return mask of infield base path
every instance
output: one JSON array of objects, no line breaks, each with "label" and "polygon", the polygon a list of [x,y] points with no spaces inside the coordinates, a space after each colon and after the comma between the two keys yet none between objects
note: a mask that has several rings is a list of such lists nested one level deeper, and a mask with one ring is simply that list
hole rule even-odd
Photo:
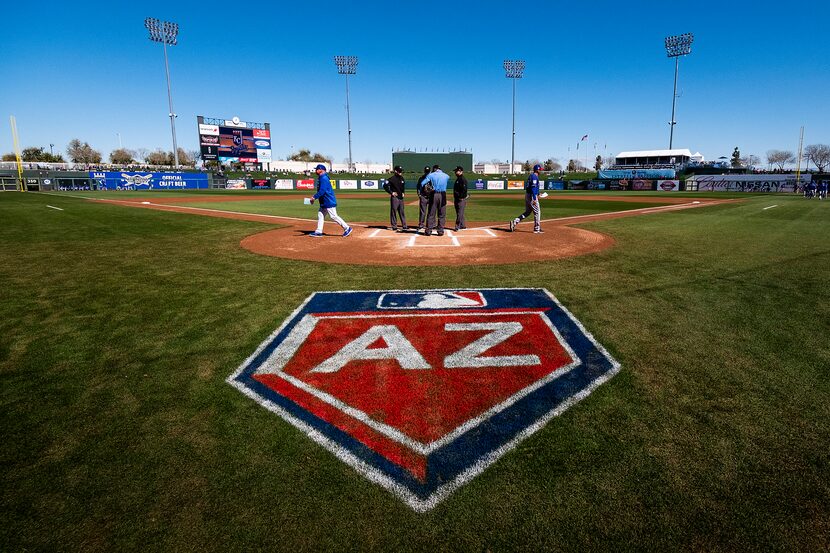
[{"label": "infield base path", "polygon": [[[343,237],[341,228],[328,220],[325,225],[325,236],[317,238],[308,235],[316,228],[316,220],[268,215],[262,215],[199,207],[177,205],[171,198],[129,199],[120,200],[103,199],[98,201],[143,208],[253,221],[266,222],[285,226],[246,237],[241,242],[242,247],[254,253],[270,256],[328,263],[404,266],[507,264],[556,259],[592,253],[611,247],[615,240],[606,234],[570,226],[591,221],[653,214],[737,201],[701,198],[696,200],[655,198],[655,202],[671,202],[666,205],[623,211],[544,220],[542,234],[534,234],[532,221],[524,220],[511,234],[506,223],[476,223],[470,228],[456,232],[448,229],[443,236],[424,236],[413,231],[396,233],[377,223],[351,223],[355,231],[348,237]],[[614,197],[585,196],[585,200],[618,199]],[[264,201],[282,199],[263,197]]]}]

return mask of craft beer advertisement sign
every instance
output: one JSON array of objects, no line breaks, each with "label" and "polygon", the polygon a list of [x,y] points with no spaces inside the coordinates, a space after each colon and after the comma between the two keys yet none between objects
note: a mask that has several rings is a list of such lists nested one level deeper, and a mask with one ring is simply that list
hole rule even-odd
[{"label": "craft beer advertisement sign", "polygon": [[231,384],[306,434],[373,482],[385,487],[418,512],[428,511],[559,414],[583,398],[618,371],[619,365],[554,296],[544,289],[463,289],[449,290],[319,292],[311,295],[228,379]]}]

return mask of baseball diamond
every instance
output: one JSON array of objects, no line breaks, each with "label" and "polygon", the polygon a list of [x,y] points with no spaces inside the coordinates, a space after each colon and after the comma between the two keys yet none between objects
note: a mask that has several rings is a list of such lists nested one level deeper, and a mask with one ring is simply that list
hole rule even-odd
[{"label": "baseball diamond", "polygon": [[[736,201],[731,199],[700,198],[696,199],[660,198],[662,205],[544,220],[551,226],[545,235],[532,235],[532,227],[511,233],[506,223],[479,222],[462,231],[449,231],[443,236],[421,236],[414,232],[398,233],[387,230],[384,223],[350,223],[355,230],[352,241],[346,249],[339,242],[320,240],[310,243],[306,240],[308,227],[303,218],[251,213],[233,209],[233,204],[252,199],[244,196],[229,199],[205,196],[200,198],[128,198],[116,200],[101,196],[96,200],[120,205],[186,213],[206,216],[264,222],[283,226],[278,229],[248,236],[241,243],[243,248],[262,255],[324,262],[411,266],[435,265],[503,264],[525,261],[555,259],[596,252],[612,246],[614,241],[611,236],[572,226],[592,221],[670,212]],[[296,196],[273,196],[253,196],[258,204],[298,200]],[[612,195],[576,196],[569,201],[599,202],[617,200]],[[367,199],[365,194],[341,194],[340,199]],[[230,210],[209,207],[219,201],[229,204]],[[463,254],[448,254],[445,248],[458,248]],[[488,194],[487,198],[501,198],[499,194]],[[645,197],[644,202],[656,200]]]}]

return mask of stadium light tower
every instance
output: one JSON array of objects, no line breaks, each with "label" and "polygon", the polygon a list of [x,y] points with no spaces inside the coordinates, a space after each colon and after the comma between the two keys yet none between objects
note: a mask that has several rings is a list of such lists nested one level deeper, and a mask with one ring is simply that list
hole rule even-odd
[{"label": "stadium light tower", "polygon": [[515,109],[516,85],[516,80],[522,78],[525,67],[525,60],[505,60],[503,64],[506,74],[506,78],[512,79],[513,85],[513,99],[512,103],[513,109],[512,137],[511,160],[511,174],[514,170],[515,162]]},{"label": "stadium light tower", "polygon": [[349,91],[348,76],[356,74],[356,69],[358,62],[358,58],[354,56],[338,56],[334,56],[334,61],[337,66],[338,73],[346,76],[346,100],[347,122],[349,157],[349,170],[354,171],[352,159],[351,128],[350,117]]},{"label": "stadium light tower", "polygon": [[177,170],[179,167],[179,161],[177,144],[175,126],[175,119],[176,115],[173,110],[172,97],[170,82],[170,76],[168,60],[166,48],[168,44],[172,46],[177,44],[177,38],[179,27],[177,23],[169,22],[147,17],[144,23],[149,32],[149,40],[156,42],[161,42],[163,46],[167,82],[167,86],[169,105],[169,115],[170,119],[173,144],[174,162]]},{"label": "stadium light tower", "polygon": [[667,37],[665,39],[665,46],[668,57],[675,58],[675,67],[674,86],[671,121],[669,122],[670,126],[670,140],[669,149],[672,149],[673,141],[673,128],[676,123],[675,118],[676,96],[677,98],[677,81],[679,62],[679,57],[687,55],[691,52],[691,48],[694,38],[692,33],[685,33],[685,34]]}]

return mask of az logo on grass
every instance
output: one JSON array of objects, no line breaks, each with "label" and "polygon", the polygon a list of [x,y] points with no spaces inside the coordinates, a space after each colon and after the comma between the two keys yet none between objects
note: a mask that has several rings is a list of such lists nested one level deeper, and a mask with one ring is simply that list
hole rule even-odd
[{"label": "az logo on grass", "polygon": [[369,291],[313,293],[227,381],[308,435],[371,480],[392,491],[416,511],[427,511],[618,371],[619,366],[568,311],[545,289],[489,289],[477,290]]}]

